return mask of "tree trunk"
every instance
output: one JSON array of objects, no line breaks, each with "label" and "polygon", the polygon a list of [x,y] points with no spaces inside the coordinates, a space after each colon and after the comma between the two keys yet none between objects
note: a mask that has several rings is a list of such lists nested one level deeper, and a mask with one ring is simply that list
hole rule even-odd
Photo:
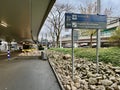
[{"label": "tree trunk", "polygon": [[59,46],[59,34],[56,39],[58,40],[56,40],[57,42],[56,43],[58,48]]},{"label": "tree trunk", "polygon": [[90,37],[90,46],[92,49],[92,38],[93,34],[91,34]]}]

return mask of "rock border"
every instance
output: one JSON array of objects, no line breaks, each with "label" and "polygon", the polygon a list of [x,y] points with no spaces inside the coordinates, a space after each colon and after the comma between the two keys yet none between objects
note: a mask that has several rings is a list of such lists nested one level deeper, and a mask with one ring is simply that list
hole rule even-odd
[{"label": "rock border", "polygon": [[[96,74],[96,63],[95,63],[91,61],[89,61],[85,59],[79,58],[80,59],[75,59],[75,65],[76,69],[75,76],[75,80],[71,81],[71,75],[70,71],[71,73],[71,69],[70,66],[71,68],[70,58],[68,58],[68,55],[55,52],[49,52],[49,60],[54,70],[54,71],[58,77],[57,80],[58,78],[60,83],[61,81],[62,85],[60,86],[63,86],[64,90],[77,90],[81,89],[88,90],[120,90],[120,67],[116,67],[114,66],[110,63],[106,64],[102,62],[99,62],[99,67],[100,69],[99,74]],[[66,64],[66,68],[65,66]]]}]

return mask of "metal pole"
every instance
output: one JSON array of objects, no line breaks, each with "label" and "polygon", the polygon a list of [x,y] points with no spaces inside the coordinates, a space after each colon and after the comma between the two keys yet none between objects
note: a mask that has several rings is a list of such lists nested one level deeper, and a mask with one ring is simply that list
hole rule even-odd
[{"label": "metal pole", "polygon": [[98,46],[99,40],[99,30],[97,30],[97,42],[96,55],[96,59],[97,59],[96,64],[96,68],[97,70],[96,69],[98,75],[99,70],[99,44]]},{"label": "metal pole", "polygon": [[[96,57],[97,61],[96,62],[97,73],[98,75],[99,69],[99,54],[100,42],[100,31],[101,30],[97,29],[97,44],[96,53]],[[97,13],[99,16],[100,12],[100,0],[97,0]]]},{"label": "metal pole", "polygon": [[74,29],[72,27],[72,78],[74,81],[74,42],[73,31]]},{"label": "metal pole", "polygon": [[47,37],[47,32],[46,34],[46,49],[47,47],[48,42]]},{"label": "metal pole", "polygon": [[101,10],[101,0],[97,0],[97,14],[100,14]]},{"label": "metal pole", "polygon": [[[100,0],[97,0],[97,14],[99,15],[101,10],[100,9],[101,7],[100,2],[101,4]],[[97,30],[98,40],[97,38],[98,43],[98,47],[99,49],[101,45],[100,44],[100,30],[99,29]]]}]

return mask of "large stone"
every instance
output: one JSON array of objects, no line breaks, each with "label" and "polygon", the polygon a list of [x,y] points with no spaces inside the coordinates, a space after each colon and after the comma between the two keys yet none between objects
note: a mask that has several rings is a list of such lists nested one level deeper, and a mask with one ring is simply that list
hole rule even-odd
[{"label": "large stone", "polygon": [[119,86],[120,84],[120,77],[116,78],[116,79],[118,83]]},{"label": "large stone", "polygon": [[76,83],[74,84],[76,88],[79,88],[80,87],[80,83]]},{"label": "large stone", "polygon": [[120,70],[120,67],[112,67],[113,70]]},{"label": "large stone", "polygon": [[82,64],[77,64],[76,67],[80,67],[81,65]]},{"label": "large stone", "polygon": [[113,84],[114,83],[110,80],[105,79],[107,80],[102,80],[100,81],[102,85],[109,86]]},{"label": "large stone", "polygon": [[112,70],[108,69],[107,68],[106,74],[110,74],[108,75],[113,74]]},{"label": "large stone", "polygon": [[84,85],[89,84],[84,80],[80,80],[80,84],[82,84]]},{"label": "large stone", "polygon": [[70,85],[66,85],[66,89],[64,90],[71,90],[71,89]]},{"label": "large stone", "polygon": [[114,66],[110,63],[108,63],[107,68],[108,66],[111,70],[113,67]]},{"label": "large stone", "polygon": [[99,76],[95,78],[98,80],[98,81],[103,79],[103,77],[101,76]]},{"label": "large stone", "polygon": [[63,57],[64,60],[72,58],[71,57],[71,55],[69,54],[65,54]]},{"label": "large stone", "polygon": [[120,85],[118,85],[118,90],[120,90]]},{"label": "large stone", "polygon": [[88,87],[89,89],[88,85],[84,85],[83,90],[89,90]]},{"label": "large stone", "polygon": [[106,86],[106,90],[113,90],[115,89],[109,86]]},{"label": "large stone", "polygon": [[76,83],[80,83],[80,77],[79,76],[75,76],[74,81]]},{"label": "large stone", "polygon": [[89,82],[90,85],[95,85],[97,83],[97,79],[95,78],[89,78],[88,82]]},{"label": "large stone", "polygon": [[90,90],[96,90],[96,85],[91,85],[89,86]]},{"label": "large stone", "polygon": [[72,80],[70,83],[71,87],[74,86],[74,82]]},{"label": "large stone", "polygon": [[87,71],[87,76],[88,78],[93,77],[95,76],[91,73],[93,72]]},{"label": "large stone", "polygon": [[120,74],[116,74],[116,77],[120,77]]},{"label": "large stone", "polygon": [[120,70],[115,70],[115,72],[120,74]]},{"label": "large stone", "polygon": [[109,79],[114,82],[116,82],[116,78],[114,76],[110,76]]},{"label": "large stone", "polygon": [[105,75],[103,75],[103,79],[107,79],[107,76]]},{"label": "large stone", "polygon": [[76,87],[72,85],[71,88],[73,90],[77,90],[77,88]]},{"label": "large stone", "polygon": [[105,87],[106,86],[100,85],[96,87],[96,90],[106,90]]},{"label": "large stone", "polygon": [[114,88],[114,90],[119,90],[118,87],[117,83],[113,83],[111,86],[111,88]]},{"label": "large stone", "polygon": [[54,53],[53,58],[54,58],[56,59],[60,56],[55,54]]}]

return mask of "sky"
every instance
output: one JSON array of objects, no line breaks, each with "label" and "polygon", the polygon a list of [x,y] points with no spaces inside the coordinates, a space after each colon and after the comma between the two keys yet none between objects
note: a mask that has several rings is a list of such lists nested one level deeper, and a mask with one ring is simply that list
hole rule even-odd
[{"label": "sky", "polygon": [[[109,8],[112,7],[113,12],[114,10],[114,15],[116,16],[120,16],[120,8],[118,8],[120,4],[120,0],[101,0],[101,9],[105,8]],[[77,6],[81,5],[79,4],[85,5],[86,1],[89,2],[87,1],[91,2],[95,2],[98,0],[56,0],[56,3],[68,3],[72,5],[77,7]]]},{"label": "sky", "polygon": [[[82,4],[84,4],[86,1],[95,2],[98,0],[56,0],[56,3],[69,3],[76,6]],[[101,0],[101,5],[110,6],[116,7],[119,6],[120,2],[120,0]]]},{"label": "sky", "polygon": [[[120,7],[119,9],[120,4],[120,0],[101,0],[101,11],[105,9],[106,8],[112,8],[113,14],[112,12],[112,16],[119,17],[120,17]],[[72,5],[76,7],[78,7],[81,3],[81,5],[85,5],[86,1],[89,2],[87,1],[91,2],[95,2],[98,0],[56,0],[56,3],[66,4],[67,3]],[[43,37],[44,36],[46,32],[46,28],[44,24],[43,27],[39,36],[40,39],[43,33]],[[64,33],[62,35],[68,34],[70,32],[66,30],[65,30],[61,33]]]}]

